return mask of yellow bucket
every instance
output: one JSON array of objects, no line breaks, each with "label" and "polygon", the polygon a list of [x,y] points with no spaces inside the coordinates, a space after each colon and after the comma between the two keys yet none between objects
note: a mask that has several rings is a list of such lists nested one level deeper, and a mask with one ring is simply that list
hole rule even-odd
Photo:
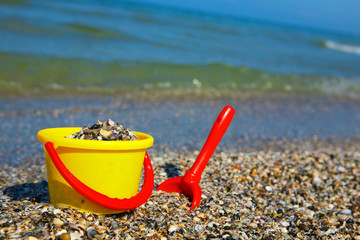
[{"label": "yellow bucket", "polygon": [[[139,140],[131,141],[104,141],[88,140],[65,138],[69,135],[79,131],[82,128],[52,128],[39,131],[37,135],[39,141],[44,143],[44,148],[50,199],[50,203],[56,206],[69,206],[83,211],[101,214],[111,214],[134,208],[145,202],[151,194],[154,185],[153,174],[151,164],[145,149],[152,146],[153,142],[153,137],[147,134],[138,132],[134,132]],[[145,176],[143,188],[138,194],[139,185],[143,166],[144,164]]]}]

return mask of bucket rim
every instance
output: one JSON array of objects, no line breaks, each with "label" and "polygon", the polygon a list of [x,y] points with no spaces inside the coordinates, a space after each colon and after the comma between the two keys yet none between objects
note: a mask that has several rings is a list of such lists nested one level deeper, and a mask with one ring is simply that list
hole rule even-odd
[{"label": "bucket rim", "polygon": [[81,127],[61,127],[59,128],[48,128],[40,130],[37,134],[38,141],[45,143],[49,141],[53,143],[55,146],[68,147],[70,148],[100,150],[125,150],[144,149],[148,148],[152,146],[154,140],[152,136],[145,133],[133,131],[138,138],[138,140],[130,141],[109,141],[89,140],[79,139],[65,138],[75,132],[80,131]]}]

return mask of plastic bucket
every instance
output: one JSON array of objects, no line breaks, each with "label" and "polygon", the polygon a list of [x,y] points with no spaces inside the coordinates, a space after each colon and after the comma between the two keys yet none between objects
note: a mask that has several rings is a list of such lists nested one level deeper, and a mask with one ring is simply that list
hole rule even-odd
[{"label": "plastic bucket", "polygon": [[[150,135],[138,132],[134,132],[137,136],[139,140],[131,141],[104,141],[73,139],[64,137],[79,131],[82,128],[51,128],[39,131],[37,135],[40,142],[44,143],[44,147],[49,191],[50,203],[56,206],[69,206],[83,211],[92,212],[100,214],[111,214],[134,208],[145,202],[151,194],[154,185],[153,174],[150,160],[145,149],[152,146],[154,140]],[[138,193],[139,185],[143,166],[144,164],[145,178],[142,190]]]}]

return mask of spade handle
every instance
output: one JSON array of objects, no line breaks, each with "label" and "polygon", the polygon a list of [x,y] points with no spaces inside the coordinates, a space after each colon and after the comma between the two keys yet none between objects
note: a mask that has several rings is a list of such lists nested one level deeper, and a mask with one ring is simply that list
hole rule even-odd
[{"label": "spade handle", "polygon": [[185,173],[184,180],[188,182],[194,182],[199,183],[201,179],[201,176],[209,160],[230,124],[235,113],[235,110],[230,106],[225,106],[217,118],[201,151],[192,167]]}]

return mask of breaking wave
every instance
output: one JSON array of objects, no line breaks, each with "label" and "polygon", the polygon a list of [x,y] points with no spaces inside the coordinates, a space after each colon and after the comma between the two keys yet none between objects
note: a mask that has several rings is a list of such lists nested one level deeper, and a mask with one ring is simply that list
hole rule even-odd
[{"label": "breaking wave", "polygon": [[328,40],[324,42],[324,45],[325,47],[330,49],[339,51],[347,53],[360,55],[360,46],[356,45],[344,44],[335,42],[335,41]]}]

